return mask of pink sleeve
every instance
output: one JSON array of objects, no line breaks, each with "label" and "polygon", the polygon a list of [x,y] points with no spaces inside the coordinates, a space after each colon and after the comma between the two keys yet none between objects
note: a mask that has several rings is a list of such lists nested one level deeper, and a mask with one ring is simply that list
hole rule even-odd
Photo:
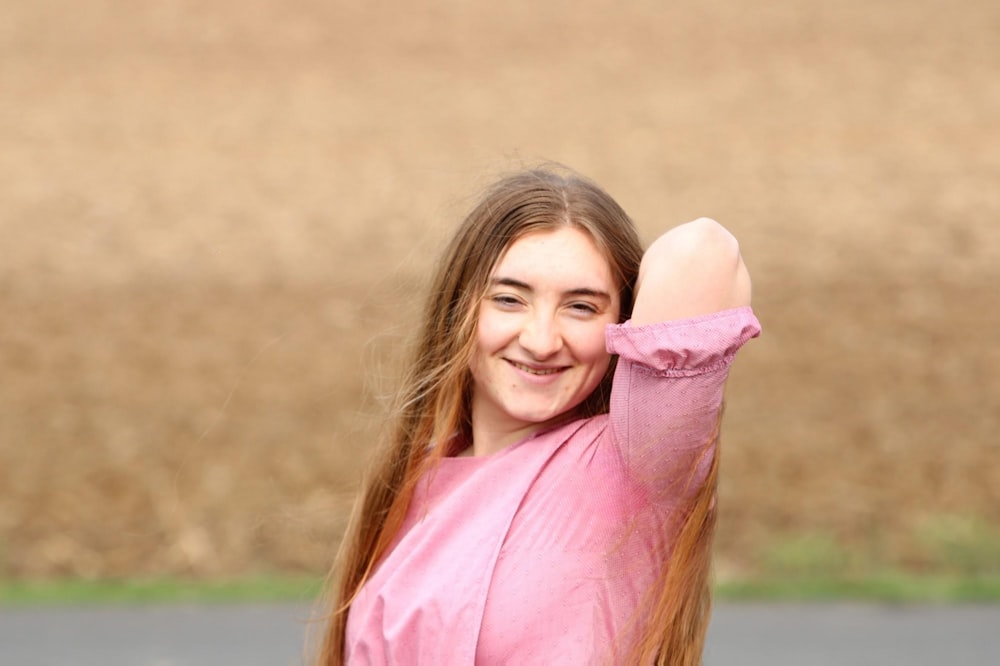
[{"label": "pink sleeve", "polygon": [[629,478],[653,497],[666,501],[684,494],[696,465],[702,479],[711,459],[705,450],[717,427],[724,386],[732,360],[741,346],[760,333],[759,323],[749,306],[692,318],[631,327],[628,323],[609,326],[607,330],[607,350],[619,357],[613,385],[609,416],[612,438]]}]

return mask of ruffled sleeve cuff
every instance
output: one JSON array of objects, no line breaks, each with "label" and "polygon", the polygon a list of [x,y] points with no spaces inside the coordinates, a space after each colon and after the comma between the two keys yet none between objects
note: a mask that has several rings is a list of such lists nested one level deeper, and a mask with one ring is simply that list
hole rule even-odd
[{"label": "ruffled sleeve cuff", "polygon": [[656,373],[665,376],[688,376],[706,373],[728,366],[739,349],[749,340],[760,335],[760,324],[750,307],[742,307],[686,319],[668,321],[633,327],[629,322],[608,326],[606,332],[607,351],[627,361],[645,366]]}]

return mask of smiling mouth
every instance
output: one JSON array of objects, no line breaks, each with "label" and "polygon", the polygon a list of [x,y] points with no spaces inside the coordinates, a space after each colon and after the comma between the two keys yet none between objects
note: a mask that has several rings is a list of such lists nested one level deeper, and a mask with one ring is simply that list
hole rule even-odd
[{"label": "smiling mouth", "polygon": [[529,374],[541,376],[555,374],[561,372],[566,369],[565,367],[545,368],[534,368],[523,364],[508,360],[509,363],[518,369]]}]

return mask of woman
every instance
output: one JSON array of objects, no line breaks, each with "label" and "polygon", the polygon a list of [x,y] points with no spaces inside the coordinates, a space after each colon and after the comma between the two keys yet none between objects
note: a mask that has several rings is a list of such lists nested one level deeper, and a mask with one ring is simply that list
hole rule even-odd
[{"label": "woman", "polygon": [[760,329],[749,307],[751,285],[734,238],[717,223],[703,218],[666,232],[643,253],[630,219],[606,193],[581,177],[539,170],[512,175],[495,185],[468,216],[447,248],[434,281],[414,360],[400,393],[388,442],[365,486],[338,563],[332,612],[321,655],[321,664],[699,664],[710,604],[708,568],[715,517],[716,449],[723,385],[734,353]]}]

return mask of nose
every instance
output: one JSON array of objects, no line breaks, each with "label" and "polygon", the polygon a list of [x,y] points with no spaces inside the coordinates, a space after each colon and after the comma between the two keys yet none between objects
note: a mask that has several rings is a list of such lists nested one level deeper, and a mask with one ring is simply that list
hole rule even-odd
[{"label": "nose", "polygon": [[534,359],[543,360],[552,356],[559,352],[563,346],[563,339],[556,320],[552,315],[536,312],[526,320],[518,339],[520,346],[531,354]]}]

